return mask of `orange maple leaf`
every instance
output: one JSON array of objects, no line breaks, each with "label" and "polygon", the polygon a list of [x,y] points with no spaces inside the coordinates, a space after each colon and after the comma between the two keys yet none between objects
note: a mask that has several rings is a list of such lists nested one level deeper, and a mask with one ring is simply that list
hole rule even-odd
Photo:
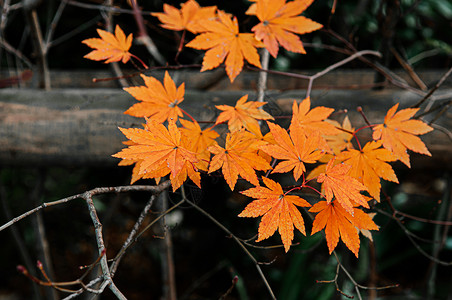
[{"label": "orange maple leaf", "polygon": [[252,134],[242,130],[228,133],[226,138],[225,147],[223,148],[217,144],[209,147],[208,150],[215,155],[210,162],[209,173],[213,172],[221,168],[224,177],[229,186],[233,190],[239,175],[243,178],[255,185],[260,184],[254,170],[265,170],[272,169],[268,162],[257,154],[258,147],[266,142],[250,138]]},{"label": "orange maple leaf", "polygon": [[380,148],[381,142],[370,141],[360,150],[350,149],[339,154],[338,158],[346,164],[350,165],[351,168],[348,174],[362,183],[363,183],[370,195],[380,203],[380,188],[381,190],[380,178],[390,181],[398,183],[398,180],[395,173],[392,168],[387,162],[391,162],[396,160],[396,157],[388,150],[384,148]]},{"label": "orange maple leaf", "polygon": [[183,112],[178,106],[184,99],[185,88],[183,82],[177,89],[174,82],[169,75],[167,71],[165,73],[163,86],[156,78],[143,75],[140,76],[144,79],[145,86],[141,86],[124,88],[124,90],[131,94],[134,98],[144,102],[136,103],[124,113],[137,117],[150,117],[157,122],[162,123],[167,120],[172,120],[176,122],[178,118],[183,116]]},{"label": "orange maple leaf", "polygon": [[274,169],[271,173],[285,173],[293,170],[294,179],[297,181],[306,170],[304,163],[315,163],[323,156],[325,151],[323,149],[319,148],[321,144],[321,138],[317,132],[307,137],[300,127],[296,127],[291,130],[289,135],[286,130],[282,128],[278,125],[270,122],[267,122],[276,144],[260,145],[260,149],[277,159],[282,160]]},{"label": "orange maple leaf", "polygon": [[365,197],[359,192],[367,189],[364,185],[354,178],[347,174],[352,167],[352,166],[342,163],[334,165],[335,158],[332,158],[328,163],[325,169],[325,172],[320,174],[317,178],[317,182],[323,183],[323,188],[325,192],[325,197],[328,203],[332,202],[333,195],[341,206],[353,216],[353,207],[355,204],[365,206],[363,207],[369,208]]},{"label": "orange maple leaf", "polygon": [[[259,141],[263,141],[263,145],[268,144],[274,144],[276,143],[271,132],[268,132],[264,135],[263,136],[259,123],[258,126],[254,126],[247,129],[253,134],[253,138]],[[272,157],[263,151],[259,149],[258,151],[258,155],[265,159],[266,161],[270,163],[272,161]]]},{"label": "orange maple leaf", "polygon": [[306,135],[310,135],[313,132],[318,132],[322,135],[336,135],[341,132],[333,125],[325,121],[331,114],[334,110],[334,109],[321,106],[310,109],[311,105],[310,97],[306,97],[298,106],[295,100],[292,107],[293,111],[293,115],[290,126],[290,130],[295,127],[300,127],[304,131]]},{"label": "orange maple leaf", "polygon": [[[279,50],[279,45],[290,51],[298,53],[306,53],[300,38],[295,34],[305,34],[322,28],[322,25],[307,18],[300,15],[314,0],[299,0],[286,3],[286,0],[258,0],[256,4],[255,14],[261,22],[252,28],[257,40],[262,40],[266,48],[272,56],[276,58]],[[254,15],[254,9],[247,12]]]},{"label": "orange maple leaf", "polygon": [[352,213],[350,213],[344,209],[342,205],[336,205],[336,201],[331,202],[323,201],[319,201],[308,211],[318,213],[314,220],[311,235],[325,228],[326,239],[330,255],[339,242],[340,237],[347,247],[358,257],[360,244],[359,235],[357,229],[362,230],[378,230],[378,226],[373,222],[372,218],[361,210],[356,208],[352,208]]},{"label": "orange maple leaf", "polygon": [[197,170],[195,170],[194,165],[197,161],[196,155],[192,151],[188,150],[188,140],[186,136],[181,134],[175,123],[171,120],[168,125],[168,129],[162,124],[148,118],[144,129],[138,129],[134,128],[126,129],[120,128],[124,135],[135,144],[133,144],[112,156],[119,158],[140,161],[140,170],[138,174],[152,174],[150,178],[161,177],[171,173],[170,178],[172,181],[173,191],[176,190],[188,175],[195,183],[199,183],[196,177]]},{"label": "orange maple leaf", "polygon": [[198,160],[198,163],[195,164],[196,168],[200,169],[204,171],[208,171],[208,167],[210,160],[210,152],[206,149],[210,146],[216,143],[215,139],[220,135],[211,128],[209,128],[202,130],[197,122],[191,122],[187,120],[181,119],[179,120],[184,127],[179,129],[183,134],[187,136],[188,140],[190,141],[189,145],[189,149],[195,153]]},{"label": "orange maple leaf", "polygon": [[246,207],[239,215],[239,217],[256,217],[263,216],[259,226],[257,243],[258,242],[268,238],[274,234],[278,228],[286,253],[288,251],[292,242],[294,235],[294,226],[305,235],[305,228],[303,219],[301,214],[295,206],[308,207],[312,206],[307,201],[297,196],[292,195],[288,195],[284,193],[280,184],[263,176],[263,181],[266,187],[260,186],[240,192],[245,195],[257,199],[250,203]]},{"label": "orange maple leaf", "polygon": [[[318,161],[323,163],[316,167],[310,172],[306,178],[306,180],[310,180],[316,177],[321,173],[324,173],[327,164],[334,156],[339,154],[342,150],[347,149],[353,149],[353,145],[351,141],[353,137],[354,128],[352,127],[348,116],[346,116],[343,121],[342,126],[339,122],[332,120],[324,120],[334,126],[338,129],[340,133],[336,135],[327,135],[323,136],[331,149],[333,154],[327,153]],[[336,156],[335,164],[339,163],[342,161]]]},{"label": "orange maple leaf", "polygon": [[353,145],[351,141],[353,139],[353,135],[354,129],[351,125],[350,119],[346,116],[343,121],[342,126],[339,122],[332,120],[324,120],[337,128],[339,133],[335,135],[325,135],[324,137],[332,151],[335,155],[339,154],[342,150],[347,149],[353,149]]},{"label": "orange maple leaf", "polygon": [[137,181],[143,177],[140,173],[139,175],[139,164],[141,161],[140,159],[140,161],[129,159],[122,159],[118,164],[118,166],[129,166],[135,164],[135,165],[132,170],[131,184],[135,183]]},{"label": "orange maple leaf", "polygon": [[121,61],[125,63],[129,60],[132,55],[129,51],[130,47],[131,47],[133,38],[132,34],[126,37],[122,29],[116,24],[115,30],[115,34],[99,29],[96,30],[101,38],[92,38],[83,40],[82,42],[91,48],[95,49],[83,57],[94,61],[106,60],[105,63],[109,63],[114,62]]},{"label": "orange maple leaf", "polygon": [[216,108],[223,111],[218,117],[215,124],[217,124],[228,121],[228,127],[231,132],[239,130],[242,128],[245,128],[250,131],[254,131],[260,126],[257,120],[273,120],[274,118],[269,114],[262,109],[260,107],[266,104],[266,102],[262,102],[252,101],[247,102],[248,96],[247,94],[239,99],[234,107],[227,105],[215,105]]},{"label": "orange maple leaf", "polygon": [[179,10],[172,6],[167,4],[163,4],[164,13],[150,13],[159,19],[162,24],[161,26],[167,29],[176,31],[187,30],[193,33],[197,33],[204,30],[202,23],[206,20],[211,20],[215,19],[216,15],[216,6],[200,7],[198,3],[194,0],[190,0],[186,2],[181,4],[181,9]]},{"label": "orange maple leaf", "polygon": [[390,109],[385,117],[383,124],[379,124],[373,128],[373,139],[377,140],[381,139],[384,147],[394,153],[399,160],[409,167],[410,167],[409,154],[408,156],[407,149],[408,149],[421,154],[432,156],[425,145],[417,135],[426,134],[434,129],[420,120],[408,120],[415,115],[419,108],[409,108],[401,110],[396,113],[399,104],[398,103]]},{"label": "orange maple leaf", "polygon": [[201,72],[215,68],[219,66],[225,60],[226,72],[232,82],[241,71],[244,64],[244,59],[256,67],[261,67],[259,55],[256,48],[263,46],[255,39],[253,34],[247,33],[239,33],[238,23],[235,17],[231,20],[230,16],[222,11],[218,11],[218,20],[213,21],[209,20],[204,21],[202,25],[206,28],[206,32],[199,35],[185,46],[197,49],[208,50],[205,54],[203,61]]}]

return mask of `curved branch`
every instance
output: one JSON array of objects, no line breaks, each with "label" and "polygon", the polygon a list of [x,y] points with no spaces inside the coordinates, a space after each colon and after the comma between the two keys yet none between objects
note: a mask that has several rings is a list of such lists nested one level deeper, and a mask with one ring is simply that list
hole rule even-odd
[{"label": "curved branch", "polygon": [[26,212],[19,216],[14,218],[0,227],[0,232],[5,229],[9,227],[13,224],[47,207],[53,206],[66,203],[76,199],[85,199],[86,195],[94,195],[108,193],[118,193],[134,191],[147,191],[155,193],[159,193],[170,186],[171,182],[169,180],[164,182],[157,186],[142,185],[130,186],[105,187],[95,188],[86,192],[68,197],[58,200],[44,203],[37,207],[33,209]]}]

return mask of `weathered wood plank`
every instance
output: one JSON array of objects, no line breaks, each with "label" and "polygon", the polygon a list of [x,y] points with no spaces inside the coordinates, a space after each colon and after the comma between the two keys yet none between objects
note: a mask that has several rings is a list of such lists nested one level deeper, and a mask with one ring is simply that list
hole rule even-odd
[{"label": "weathered wood plank", "polygon": [[[235,80],[232,84],[223,69],[218,69],[201,73],[195,69],[168,70],[177,83],[185,82],[186,89],[206,89],[218,91],[225,90],[232,90],[255,89],[257,85],[257,72],[247,71],[242,72]],[[93,82],[93,78],[101,79],[114,77],[115,75],[107,70],[102,71],[96,70],[82,70],[60,71],[53,70],[50,73],[52,88],[115,88],[119,87],[117,80],[113,80]],[[328,73],[314,81],[313,88],[321,88],[340,89],[357,87],[371,85],[374,81],[375,75],[375,71],[368,69],[339,69]],[[269,73],[267,86],[271,90],[283,90],[306,89],[309,81]],[[420,70],[417,75],[431,88],[442,77],[446,70]],[[416,86],[415,84],[404,70],[395,70],[394,74],[412,86]],[[124,70],[125,75],[137,74],[129,79],[135,84],[143,84],[135,70]],[[155,70],[151,72],[146,72],[146,75],[162,79],[165,71],[159,70]],[[0,79],[3,79],[18,75],[14,73],[4,71],[0,71]],[[22,83],[22,87],[29,88],[33,88],[35,84],[34,79]],[[305,71],[298,70],[293,72],[307,75],[311,75],[317,72],[315,70]],[[452,87],[452,76],[443,83],[443,87]],[[392,88],[389,84],[387,88]]]},{"label": "weathered wood plank", "polygon": [[[129,94],[118,89],[69,89],[49,91],[5,89],[0,91],[0,165],[31,165],[35,166],[52,165],[77,166],[98,165],[114,165],[119,161],[110,155],[122,149],[124,137],[116,127],[140,127],[143,119],[135,118],[122,114],[126,109],[136,102]],[[398,101],[402,109],[418,101],[420,97],[409,92],[358,90],[360,91],[338,90],[315,90],[312,95],[313,106],[325,105],[339,110],[348,109],[353,125],[357,128],[364,125],[364,121],[356,111],[356,106],[361,106],[371,122],[381,122],[387,110]],[[181,106],[198,120],[208,121],[213,120],[218,112],[213,106],[220,104],[233,104],[247,91],[228,91],[208,92],[188,90]],[[413,167],[426,168],[445,168],[452,169],[452,142],[444,132],[436,130],[422,137],[433,154],[433,158],[417,155],[413,155]],[[305,90],[284,92],[268,91],[266,99],[268,103],[265,108],[275,116],[289,115],[293,99],[302,100],[305,95]],[[452,118],[448,115],[444,115],[436,123],[448,129],[452,129]],[[442,93],[452,93],[452,90],[443,90]],[[363,130],[363,134],[370,134],[370,130]],[[251,100],[254,96],[253,92],[249,92]],[[341,114],[335,114],[341,120]]]}]

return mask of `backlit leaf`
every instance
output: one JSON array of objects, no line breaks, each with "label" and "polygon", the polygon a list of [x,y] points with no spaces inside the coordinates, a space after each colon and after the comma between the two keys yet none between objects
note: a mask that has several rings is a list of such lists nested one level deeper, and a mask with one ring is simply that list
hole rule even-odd
[{"label": "backlit leaf", "polygon": [[196,168],[200,169],[204,171],[208,171],[208,167],[210,160],[210,152],[206,149],[210,146],[216,144],[215,139],[220,135],[213,130],[209,128],[202,130],[197,122],[191,122],[187,120],[181,119],[179,120],[184,127],[179,130],[187,137],[190,142],[189,145],[189,149],[195,153],[198,160],[198,163],[195,164]]},{"label": "backlit leaf", "polygon": [[161,26],[167,29],[176,31],[187,30],[193,33],[197,33],[204,30],[202,25],[203,21],[207,20],[211,20],[215,19],[216,15],[216,6],[204,7],[200,7],[198,3],[194,0],[190,0],[181,4],[181,8],[180,10],[172,6],[165,3],[164,2],[163,7],[164,13],[150,13],[159,19],[162,24]]},{"label": "backlit leaf", "polygon": [[133,37],[131,33],[126,37],[124,33],[120,27],[116,24],[115,34],[99,29],[96,30],[101,38],[94,38],[86,39],[82,42],[91,48],[95,49],[83,57],[85,58],[97,61],[106,60],[105,63],[108,63],[121,61],[125,63],[130,59],[131,55],[129,52],[131,46]]},{"label": "backlit leaf", "polygon": [[401,110],[396,113],[399,104],[397,102],[388,112],[384,119],[384,123],[373,127],[373,139],[377,140],[381,139],[384,147],[395,154],[396,157],[410,168],[409,154],[408,156],[407,149],[408,149],[421,154],[432,156],[425,145],[417,135],[421,135],[429,132],[434,129],[420,120],[411,120],[410,118],[414,116],[419,109],[420,108],[409,108]]},{"label": "backlit leaf", "polygon": [[227,121],[229,129],[231,132],[239,130],[242,128],[246,128],[247,130],[252,131],[260,126],[257,120],[273,120],[273,117],[266,112],[262,109],[260,107],[266,104],[266,102],[248,101],[247,103],[248,95],[245,95],[239,99],[234,107],[227,105],[215,105],[216,108],[223,111],[219,115],[215,124],[218,124]]},{"label": "backlit leaf", "polygon": [[372,218],[361,210],[353,207],[351,213],[345,210],[342,205],[338,205],[337,201],[328,202],[326,201],[318,201],[309,211],[317,214],[314,220],[311,235],[325,228],[326,239],[330,255],[337,245],[341,238],[347,247],[358,257],[360,242],[357,229],[364,230],[378,230],[378,226],[373,222]]},{"label": "backlit leaf", "polygon": [[119,128],[127,138],[135,143],[112,156],[130,160],[140,161],[140,170],[138,174],[152,174],[150,178],[161,177],[170,173],[170,178],[172,181],[173,190],[176,190],[187,177],[193,178],[195,183],[199,184],[194,166],[197,161],[196,155],[192,151],[188,150],[188,140],[186,136],[182,135],[174,122],[170,121],[168,125],[168,129],[162,124],[158,123],[151,119],[148,119],[144,129],[138,129],[134,128],[126,129]]},{"label": "backlit leaf", "polygon": [[302,0],[287,2],[284,0],[258,0],[256,4],[256,8],[248,11],[249,14],[255,14],[261,22],[251,29],[255,34],[256,38],[264,43],[266,48],[275,59],[279,49],[279,45],[290,51],[298,53],[306,53],[300,38],[295,34],[305,34],[322,28],[322,25],[302,16],[298,16],[312,3],[312,0]]},{"label": "backlit leaf", "polygon": [[339,133],[334,135],[325,135],[324,137],[327,143],[335,155],[339,154],[342,150],[347,149],[353,149],[353,145],[352,142],[354,129],[351,125],[349,118],[346,115],[341,126],[337,121],[331,120],[324,120],[337,128]]},{"label": "backlit leaf", "polygon": [[185,88],[183,82],[177,89],[174,82],[169,75],[167,71],[165,73],[163,86],[156,78],[143,75],[140,76],[144,79],[145,86],[132,87],[124,88],[124,90],[131,94],[136,99],[143,102],[135,104],[124,113],[137,117],[149,117],[158,122],[158,123],[162,123],[167,120],[172,120],[176,122],[178,118],[183,116],[182,110],[178,106],[184,99]]},{"label": "backlit leaf", "polygon": [[296,101],[293,102],[293,116],[291,121],[290,130],[294,127],[300,127],[304,131],[306,135],[310,135],[313,132],[319,132],[322,136],[329,135],[336,135],[341,132],[333,125],[325,121],[331,114],[334,110],[334,109],[321,106],[310,109],[311,105],[310,97],[304,99],[298,106]]},{"label": "backlit leaf", "polygon": [[210,162],[209,173],[213,172],[221,168],[224,178],[233,191],[239,175],[243,178],[255,185],[260,184],[254,170],[265,170],[272,169],[268,162],[257,154],[258,147],[266,142],[255,139],[250,139],[251,133],[241,130],[239,131],[235,131],[227,134],[226,140],[224,148],[216,144],[207,148],[214,156]]},{"label": "backlit leaf", "polygon": [[317,182],[323,183],[323,188],[325,192],[325,197],[329,203],[333,200],[333,196],[346,211],[353,215],[353,206],[357,205],[361,205],[367,208],[369,208],[365,197],[359,192],[367,189],[365,186],[354,178],[348,175],[347,174],[352,167],[343,163],[334,165],[335,157],[328,162],[324,172],[317,177]]},{"label": "backlit leaf", "polygon": [[305,228],[303,219],[301,214],[295,206],[308,207],[312,206],[307,201],[297,196],[284,194],[281,185],[263,176],[263,181],[267,187],[259,186],[247,190],[240,193],[256,199],[245,207],[238,217],[256,217],[263,216],[259,226],[257,242],[261,241],[270,237],[278,230],[280,234],[286,252],[288,251],[292,242],[294,235],[293,231],[295,226],[301,233],[305,234]]},{"label": "backlit leaf", "polygon": [[315,163],[323,156],[325,151],[321,147],[321,139],[318,133],[307,136],[305,134],[300,127],[296,127],[291,130],[289,135],[286,130],[275,124],[268,121],[268,125],[275,141],[275,144],[261,145],[260,149],[277,159],[282,161],[277,164],[272,173],[285,173],[293,170],[294,179],[297,181],[306,170],[304,163]]},{"label": "backlit leaf", "polygon": [[218,11],[218,20],[207,20],[203,22],[206,32],[202,33],[185,46],[197,49],[207,50],[204,57],[201,72],[215,68],[225,60],[226,72],[232,82],[241,71],[246,60],[251,64],[257,67],[261,68],[260,59],[256,47],[262,47],[261,43],[255,39],[253,34],[247,33],[239,33],[238,23],[235,17],[231,20],[230,16],[222,11]]},{"label": "backlit leaf", "polygon": [[388,150],[384,148],[380,148],[381,142],[371,141],[365,145],[361,151],[353,149],[350,149],[339,154],[338,158],[346,164],[350,165],[351,169],[347,174],[356,179],[364,185],[371,196],[379,202],[380,200],[380,188],[381,190],[380,178],[398,183],[398,180],[395,173],[392,168],[387,162],[391,162],[396,160],[396,157]]}]

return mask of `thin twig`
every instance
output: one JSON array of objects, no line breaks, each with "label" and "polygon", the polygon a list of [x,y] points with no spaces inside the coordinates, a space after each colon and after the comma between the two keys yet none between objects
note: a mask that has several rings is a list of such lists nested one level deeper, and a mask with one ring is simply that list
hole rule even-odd
[{"label": "thin twig", "polygon": [[85,22],[72,30],[60,36],[49,42],[50,43],[46,46],[49,47],[53,47],[62,43],[67,40],[71,39],[71,38],[96,24],[102,19],[102,15],[97,15],[90,20]]},{"label": "thin twig", "polygon": [[92,280],[87,284],[83,286],[78,290],[74,292],[68,296],[62,299],[63,300],[69,300],[74,298],[78,296],[89,289],[90,287],[102,282],[103,276],[100,276]]},{"label": "thin twig", "polygon": [[436,85],[417,103],[411,106],[411,108],[417,108],[421,105],[438,89],[450,75],[452,72],[452,66],[440,79]]},{"label": "thin twig", "polygon": [[58,7],[57,11],[56,11],[48,30],[46,34],[45,42],[44,45],[44,49],[45,53],[47,53],[51,44],[52,39],[58,23],[67,4],[68,0],[61,0],[60,4]]},{"label": "thin twig", "polygon": [[[175,273],[175,269],[173,255],[172,238],[171,231],[167,228],[165,220],[166,219],[166,215],[160,219],[160,224],[163,231],[164,239],[160,242],[161,248],[161,252],[160,252],[162,264],[163,289],[163,294],[165,299],[172,300],[177,300],[176,286]],[[166,211],[168,208],[168,194],[167,190],[166,190],[159,194],[159,200],[158,204],[162,211]],[[182,185],[181,190],[184,194],[184,186]]]},{"label": "thin twig", "polygon": [[156,194],[153,194],[143,209],[141,213],[129,234],[120,251],[120,255],[117,255],[114,259],[110,266],[110,270],[112,278],[114,276],[121,260],[125,252],[124,253],[124,248],[128,248],[126,247],[131,243],[138,231],[146,217],[150,214],[151,210],[151,208],[156,198]]},{"label": "thin twig", "polygon": [[400,55],[395,49],[396,48],[391,48],[390,50],[399,63],[405,70],[411,78],[418,86],[418,87],[424,91],[426,91],[428,88],[422,80],[416,73],[410,64],[403,59]]},{"label": "thin twig", "polygon": [[364,55],[373,55],[379,57],[382,55],[379,52],[370,50],[363,50],[352,54],[346,58],[334,64],[315,74],[311,75],[298,74],[289,72],[276,71],[253,67],[251,66],[247,66],[248,69],[272,74],[285,76],[294,78],[305,79],[309,80],[307,91],[307,96],[309,96],[311,92],[312,86],[314,80],[337,68],[351,61]]},{"label": "thin twig", "polygon": [[40,78],[39,83],[39,87],[46,90],[50,90],[50,74],[48,66],[47,55],[43,40],[41,29],[39,23],[37,12],[35,7],[31,8],[32,9],[27,8],[25,9],[29,27],[30,27],[31,33],[34,49],[38,57],[38,65]]},{"label": "thin twig", "polygon": [[[68,3],[70,5],[82,8],[89,9],[97,10],[115,13],[134,14],[136,13],[133,10],[129,9],[124,9],[112,6],[98,5],[94,4],[84,3],[76,1],[69,0]],[[139,12],[143,15],[149,15],[153,12],[149,11],[141,11]]]},{"label": "thin twig", "polygon": [[84,199],[86,193],[93,195],[109,193],[120,193],[134,191],[146,191],[155,193],[159,193],[163,190],[167,188],[171,185],[171,181],[166,181],[156,186],[143,185],[127,186],[105,187],[95,188],[86,192],[68,197],[58,200],[44,203],[37,207],[33,209],[26,212],[19,216],[14,218],[0,227],[0,232],[15,223],[47,207],[63,204],[71,201],[77,199]]},{"label": "thin twig", "polygon": [[360,284],[358,284],[351,274],[349,272],[341,262],[335,250],[333,250],[333,253],[335,257],[337,262],[337,266],[335,275],[334,279],[330,280],[318,280],[315,282],[320,283],[334,283],[336,287],[336,290],[344,296],[348,298],[353,299],[354,297],[345,293],[340,289],[338,284],[339,270],[340,269],[344,272],[352,283],[353,283],[358,299],[362,300],[361,294],[360,293],[360,289],[367,290],[381,290],[393,288],[400,286],[398,284],[379,287],[374,287],[364,286]]},{"label": "thin twig", "polygon": [[452,132],[448,129],[440,125],[436,124],[431,124],[429,125],[436,129],[446,134],[448,138],[452,141]]},{"label": "thin twig", "polygon": [[[103,254],[106,250],[103,239],[102,225],[99,219],[92,199],[92,195],[89,193],[84,193],[84,198],[87,204],[90,216],[94,226],[96,239],[99,255]],[[105,281],[110,289],[117,298],[121,300],[125,300],[127,299],[122,293],[115,285],[112,279],[107,260],[107,254],[101,256],[100,263],[101,267],[103,276]],[[102,287],[100,290],[102,291]]]},{"label": "thin twig", "polygon": [[[408,238],[415,248],[423,255],[427,258],[437,263],[438,264],[445,266],[451,266],[452,262],[443,261],[436,258],[427,253],[424,249],[421,248],[419,244],[415,241],[410,233],[407,228],[403,225],[399,218],[397,218],[395,214],[390,214],[386,212],[379,210],[379,212],[391,218],[396,221],[396,222],[405,233]],[[436,222],[432,222],[430,223],[434,223]]]},{"label": "thin twig", "polygon": [[[36,239],[36,247],[40,258],[44,264],[43,268],[46,268],[53,279],[55,276],[48,242],[47,237],[42,211],[38,211],[34,216],[34,228]],[[41,168],[38,172],[38,178],[36,181],[34,189],[31,194],[32,202],[36,205],[41,201],[43,189],[44,181],[46,177],[45,171]],[[57,290],[53,289],[47,289],[46,293],[48,299],[59,299],[58,295]]]},{"label": "thin twig", "polygon": [[[113,72],[118,79],[119,85],[123,88],[130,86],[125,78],[123,78],[123,73],[120,67],[118,62],[114,62],[110,64],[110,66],[113,71]],[[105,22],[105,27],[108,32],[113,32],[113,13],[110,11],[108,11],[104,13],[103,14]],[[108,0],[104,2],[106,5],[111,6],[113,5],[113,0]]]},{"label": "thin twig", "polygon": [[[406,83],[402,81],[398,80],[394,78],[394,74],[384,67],[377,63],[375,63],[367,59],[366,57],[360,56],[358,59],[370,66],[385,77],[389,82],[395,86],[399,87],[417,94],[423,95],[424,97],[425,93],[418,89],[414,88],[410,86]],[[351,54],[357,52],[357,49],[348,41],[343,37],[329,28],[327,29],[322,29],[332,36],[340,41],[345,44],[345,46],[351,50]]]},{"label": "thin twig", "polygon": [[144,23],[143,17],[139,8],[136,0],[131,0],[133,11],[133,15],[137,24],[139,33],[136,39],[140,43],[144,45],[148,51],[157,62],[161,65],[166,65],[166,60],[159,51],[154,43],[147,33]]},{"label": "thin twig", "polygon": [[379,57],[381,57],[381,53],[377,52],[378,51],[367,50],[363,50],[358,52],[357,52],[350,56],[334,64],[329,66],[323,70],[311,76],[310,77],[310,84],[306,93],[308,97],[310,94],[311,89],[312,85],[312,81],[339,67],[359,57],[366,55],[373,55]]},{"label": "thin twig", "polygon": [[181,201],[175,204],[170,208],[164,212],[160,214],[160,216],[156,218],[151,222],[143,229],[132,238],[131,239],[127,244],[126,242],[113,260],[114,261],[120,256],[122,256],[127,249],[135,243],[138,239],[143,234],[162,218],[185,202],[186,201],[182,200]]},{"label": "thin twig", "polygon": [[212,221],[213,223],[219,227],[229,235],[242,249],[245,253],[253,262],[267,289],[270,294],[272,299],[276,299],[276,298],[259,264],[259,263],[249,251],[237,237],[228,229],[211,215],[197,205],[193,202],[187,199],[184,200],[197,210],[202,214]]},{"label": "thin twig", "polygon": [[[22,257],[24,263],[27,268],[31,270],[31,275],[36,275],[33,268],[32,269],[33,264],[32,260],[24,241],[18,228],[16,225],[10,227],[12,235]],[[0,201],[2,205],[2,211],[7,219],[7,220],[11,220],[11,212],[7,204],[6,199],[6,191],[3,185],[4,184],[0,184]],[[37,285],[33,284],[32,286],[35,297],[35,299],[40,300],[41,298],[41,294],[39,290]]]},{"label": "thin twig", "polygon": [[219,300],[223,300],[227,299],[227,298],[232,291],[236,285],[239,279],[237,275],[232,279],[232,283],[228,290],[219,298]]},{"label": "thin twig", "polygon": [[20,51],[16,49],[7,42],[4,38],[0,37],[0,47],[4,48],[7,51],[12,54],[26,64],[28,68],[32,68],[33,65],[31,61]]},{"label": "thin twig", "polygon": [[[450,225],[446,225],[442,231],[442,225],[436,224],[433,231],[433,240],[441,242],[433,244],[431,255],[437,259],[439,259],[440,253],[444,246],[445,242]],[[428,274],[427,285],[427,295],[428,299],[433,299],[435,294],[436,288],[436,281],[438,268],[438,264],[436,262],[432,261],[429,266],[428,271],[425,273]],[[437,219],[441,220],[447,216],[448,219],[450,219],[450,213],[452,206],[452,202],[450,202],[450,187],[444,190],[443,196],[437,213]],[[448,183],[451,183],[450,179]]]}]

